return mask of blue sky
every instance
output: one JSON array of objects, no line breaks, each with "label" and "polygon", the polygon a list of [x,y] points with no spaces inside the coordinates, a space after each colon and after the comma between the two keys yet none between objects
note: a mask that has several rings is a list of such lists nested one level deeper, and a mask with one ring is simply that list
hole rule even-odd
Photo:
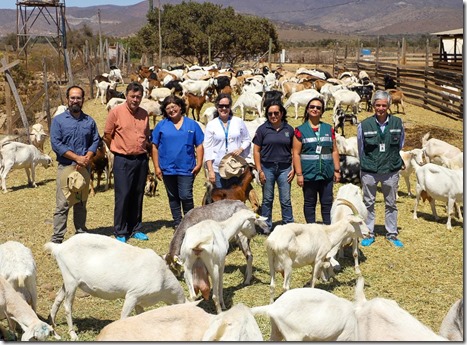
[{"label": "blue sky", "polygon": [[[87,7],[92,6],[105,5],[109,4],[123,6],[132,5],[140,2],[144,0],[61,0],[61,2],[65,1],[66,7]],[[0,0],[0,9],[16,9],[16,0]],[[158,3],[155,0],[154,3]]]}]

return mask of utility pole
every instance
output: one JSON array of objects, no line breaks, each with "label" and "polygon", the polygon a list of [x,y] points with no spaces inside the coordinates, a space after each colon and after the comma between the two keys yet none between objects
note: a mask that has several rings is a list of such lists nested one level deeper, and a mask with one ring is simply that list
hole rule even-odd
[{"label": "utility pole", "polygon": [[102,40],[101,21],[101,16],[100,9],[98,9],[98,16],[99,34],[99,57],[100,65],[99,63],[100,68],[100,72],[101,74],[104,69],[103,62],[103,47]]},{"label": "utility pole", "polygon": [[161,25],[161,0],[158,0],[158,24],[159,42],[159,65],[162,69],[162,44]]}]

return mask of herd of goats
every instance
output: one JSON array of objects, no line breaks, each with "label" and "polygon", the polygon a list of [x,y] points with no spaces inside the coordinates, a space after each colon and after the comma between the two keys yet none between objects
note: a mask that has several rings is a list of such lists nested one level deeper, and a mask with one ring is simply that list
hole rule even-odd
[{"label": "herd of goats", "polygon": [[[187,213],[175,231],[167,254],[161,257],[151,249],[144,249],[117,241],[107,236],[87,233],[73,236],[62,244],[48,243],[44,246],[56,260],[64,281],[51,308],[48,324],[37,317],[36,265],[30,249],[15,240],[0,244],[0,319],[6,319],[11,333],[21,339],[45,341],[50,336],[61,339],[55,330],[55,318],[60,306],[64,304],[70,340],[78,340],[72,321],[72,304],[78,288],[93,296],[109,300],[124,299],[120,320],[110,323],[101,330],[96,341],[262,341],[263,337],[254,315],[267,315],[271,326],[271,341],[418,341],[463,340],[463,298],[455,302],[445,317],[437,334],[399,306],[395,301],[383,298],[366,299],[358,258],[358,241],[370,233],[364,221],[367,215],[360,187],[352,183],[342,184],[337,193],[331,211],[332,225],[295,223],[277,226],[265,241],[270,273],[270,305],[250,307],[240,303],[227,310],[223,296],[223,275],[230,242],[235,240],[246,258],[244,284],[251,284],[253,258],[249,243],[259,228],[265,228],[265,220],[243,203],[251,196],[252,168],[245,171],[248,178],[234,198],[221,200],[195,208]],[[318,93],[327,102],[334,100],[335,127],[339,128],[346,114],[342,106],[352,106],[352,116],[356,116],[362,98],[367,100],[373,86],[362,72],[357,79],[351,72],[334,79],[322,71],[302,70],[287,76],[286,71],[262,71],[234,75],[230,72],[211,68],[165,70],[141,67],[131,78],[144,84],[148,114],[155,117],[160,115],[159,101],[168,94],[179,91],[190,109],[194,109],[199,117],[202,106],[217,92],[236,92],[238,96],[232,110],[254,109],[262,119],[263,103],[270,97],[287,97],[286,107],[294,105],[296,110]],[[409,174],[416,174],[416,199],[413,215],[416,220],[419,198],[428,198],[436,219],[435,199],[448,205],[447,228],[451,228],[451,209],[455,209],[461,222],[460,204],[463,200],[463,153],[457,148],[426,133],[422,140],[422,148],[400,152],[406,168],[401,172],[411,196]],[[34,184],[35,168],[39,163],[49,167],[52,160],[42,152],[45,134],[44,129],[32,127],[30,145],[11,140],[2,140],[0,173],[3,191],[7,191],[5,179],[11,169],[25,168],[29,183]],[[343,247],[351,244],[357,278],[354,302],[314,287],[318,279],[329,280],[340,266],[336,258],[342,254]],[[120,70],[112,67],[111,72],[95,79],[96,98],[110,107],[123,101],[122,96],[113,92],[118,81],[123,81]],[[293,269],[313,264],[310,288],[289,289]],[[359,170],[356,138],[337,135],[340,155],[353,158]],[[218,315],[208,313],[197,306],[200,292],[203,298],[213,300]],[[282,296],[275,298],[275,275],[278,271],[284,276]],[[110,175],[111,159],[103,144],[107,179]],[[182,271],[188,291],[188,298],[178,278]],[[11,334],[0,326],[2,339],[11,340]],[[143,310],[160,302],[168,305],[144,312]],[[344,175],[348,166],[341,166]]]}]

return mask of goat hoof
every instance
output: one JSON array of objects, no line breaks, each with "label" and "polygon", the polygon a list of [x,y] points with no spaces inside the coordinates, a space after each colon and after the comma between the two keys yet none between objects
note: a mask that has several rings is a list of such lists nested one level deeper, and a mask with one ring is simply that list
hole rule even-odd
[{"label": "goat hoof", "polygon": [[78,337],[75,331],[71,331],[69,332],[71,340],[74,341],[78,341],[79,338]]}]

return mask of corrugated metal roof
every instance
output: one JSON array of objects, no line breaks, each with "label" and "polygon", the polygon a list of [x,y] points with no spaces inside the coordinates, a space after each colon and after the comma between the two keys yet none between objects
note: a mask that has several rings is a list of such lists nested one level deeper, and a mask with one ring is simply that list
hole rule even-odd
[{"label": "corrugated metal roof", "polygon": [[463,28],[459,28],[461,29],[456,29],[452,30],[444,31],[433,33],[431,33],[431,35],[446,36],[450,36],[450,35],[454,36],[461,35],[463,36]]}]

